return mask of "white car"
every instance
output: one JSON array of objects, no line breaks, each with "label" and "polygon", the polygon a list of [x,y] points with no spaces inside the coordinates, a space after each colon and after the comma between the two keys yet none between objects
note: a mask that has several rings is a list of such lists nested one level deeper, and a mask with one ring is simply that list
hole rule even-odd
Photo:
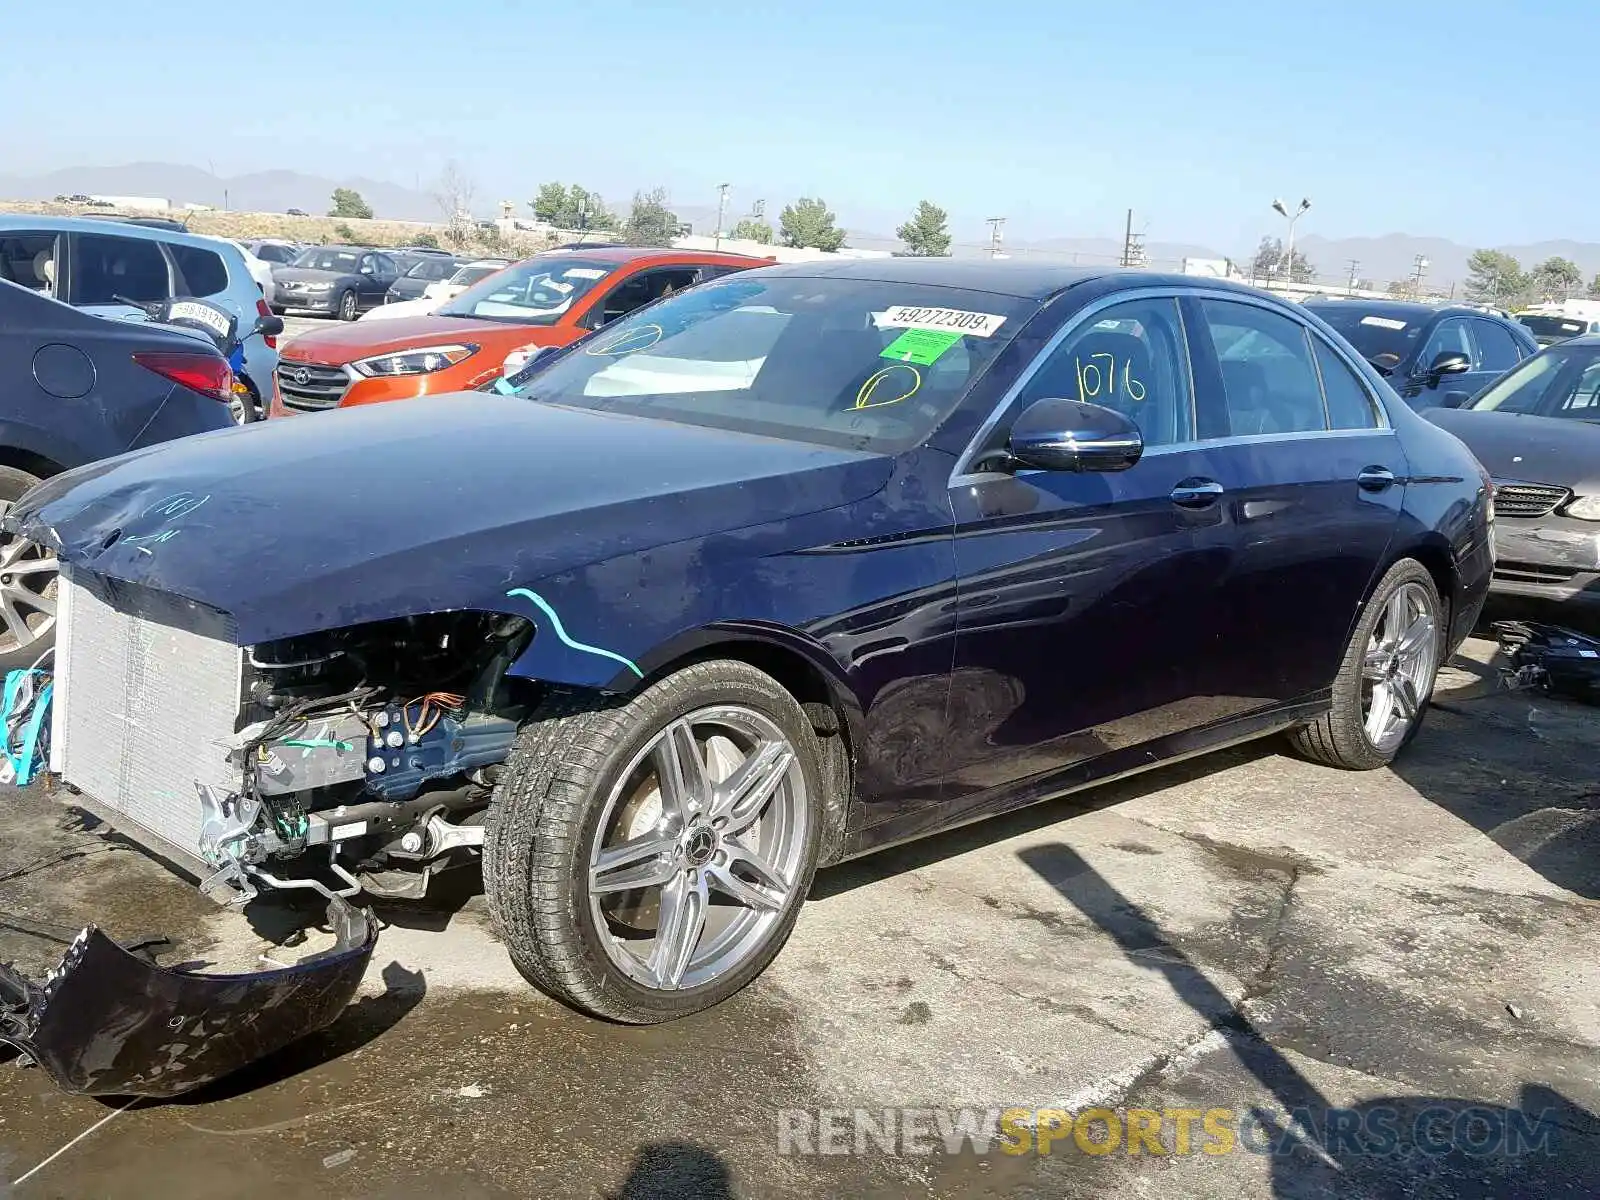
[{"label": "white car", "polygon": [[437,304],[458,295],[472,285],[510,265],[510,259],[481,259],[464,264],[448,280],[433,282],[424,290],[423,297]]},{"label": "white car", "polygon": [[510,259],[482,259],[463,264],[449,279],[436,281],[428,285],[420,298],[383,304],[363,314],[358,320],[363,321],[398,318],[431,314],[444,302],[460,294],[469,287],[510,265]]},{"label": "white car", "polygon": [[232,246],[243,256],[246,268],[252,278],[261,289],[263,296],[269,305],[273,302],[274,290],[272,271],[272,264],[260,258],[246,245],[234,239],[211,235],[195,235]]}]

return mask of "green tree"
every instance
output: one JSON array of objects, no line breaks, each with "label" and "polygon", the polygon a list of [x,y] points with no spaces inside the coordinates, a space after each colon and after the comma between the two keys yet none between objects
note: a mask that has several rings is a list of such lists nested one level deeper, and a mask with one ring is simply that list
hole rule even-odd
[{"label": "green tree", "polygon": [[1556,256],[1545,260],[1533,268],[1529,276],[1533,288],[1544,300],[1564,300],[1582,283],[1581,270],[1569,260]]},{"label": "green tree", "polygon": [[346,188],[336,188],[332,195],[333,206],[328,215],[333,217],[355,219],[372,219],[374,214],[372,209],[356,190]]},{"label": "green tree", "polygon": [[1600,273],[1597,273],[1593,278],[1588,286],[1587,293],[1587,297],[1591,299],[1600,299]]},{"label": "green tree", "polygon": [[[1251,270],[1252,277],[1272,281],[1282,279],[1285,250],[1282,240],[1274,237],[1263,237],[1252,261]],[[1308,283],[1315,279],[1315,269],[1302,252],[1294,251],[1291,276],[1293,282]]]},{"label": "green tree", "polygon": [[536,196],[528,204],[536,219],[562,229],[610,229],[619,227],[619,220],[606,206],[598,192],[594,192],[575,184],[569,186],[556,182],[542,184]]},{"label": "green tree", "polygon": [[438,239],[432,232],[423,232],[415,236],[412,244],[417,246],[435,248],[440,248]]},{"label": "green tree", "polygon": [[1472,299],[1502,307],[1513,305],[1524,296],[1529,287],[1529,279],[1516,258],[1503,252],[1490,249],[1479,249],[1472,254],[1468,261],[1469,275],[1465,287],[1467,296]]},{"label": "green tree", "polygon": [[623,240],[634,246],[669,246],[677,233],[679,222],[677,216],[668,208],[666,190],[659,187],[649,192],[635,192],[630,214],[622,229]]},{"label": "green tree", "polygon": [[926,200],[922,200],[909,220],[896,229],[896,235],[907,247],[907,256],[922,257],[940,257],[949,255],[951,242],[946,211]]},{"label": "green tree", "polygon": [[739,221],[734,227],[729,236],[734,239],[755,241],[764,244],[769,244],[773,241],[774,232],[770,224],[763,220],[751,216]]},{"label": "green tree", "polygon": [[780,217],[779,228],[783,245],[796,248],[810,247],[832,252],[844,247],[846,233],[836,227],[834,215],[822,199],[801,197],[794,205],[786,206]]}]

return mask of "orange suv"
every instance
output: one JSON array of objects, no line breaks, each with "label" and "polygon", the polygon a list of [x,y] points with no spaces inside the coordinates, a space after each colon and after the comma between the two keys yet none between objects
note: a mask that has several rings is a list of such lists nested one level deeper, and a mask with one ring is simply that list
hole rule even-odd
[{"label": "orange suv", "polygon": [[580,246],[543,253],[504,268],[423,316],[341,324],[303,334],[282,346],[270,412],[272,417],[474,389],[504,373],[514,372],[534,349],[560,347],[664,295],[725,274],[769,264],[771,260],[724,253],[635,248]]}]

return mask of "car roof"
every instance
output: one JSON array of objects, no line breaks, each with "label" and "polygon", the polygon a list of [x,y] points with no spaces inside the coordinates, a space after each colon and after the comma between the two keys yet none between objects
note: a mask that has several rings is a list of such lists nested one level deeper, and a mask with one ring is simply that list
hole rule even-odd
[{"label": "car roof", "polygon": [[[108,236],[108,222],[102,219],[70,217],[32,217],[27,214],[0,214],[0,231],[79,233]],[[221,239],[194,233],[185,233],[143,225],[117,222],[115,226],[115,236],[179,244],[201,249],[215,249]]]},{"label": "car roof", "polygon": [[621,265],[648,259],[664,263],[683,262],[706,262],[733,265],[754,265],[771,263],[770,259],[719,251],[707,251],[653,247],[602,245],[572,245],[540,252],[536,257],[547,256],[581,258],[592,261]]},{"label": "car roof", "polygon": [[1128,287],[1170,287],[1232,292],[1242,295],[1261,296],[1261,290],[1215,278],[1114,267],[1085,267],[1062,263],[1022,262],[1013,260],[889,257],[865,259],[829,259],[771,265],[763,273],[793,276],[860,279],[864,281],[934,285],[1042,301],[1078,285],[1095,280]]},{"label": "car roof", "polygon": [[1483,318],[1498,318],[1498,314],[1476,307],[1464,305],[1440,305],[1417,301],[1379,300],[1364,300],[1359,298],[1322,296],[1305,300],[1305,307],[1320,309],[1349,307],[1374,316],[1408,317],[1414,320],[1437,315],[1472,316]]}]

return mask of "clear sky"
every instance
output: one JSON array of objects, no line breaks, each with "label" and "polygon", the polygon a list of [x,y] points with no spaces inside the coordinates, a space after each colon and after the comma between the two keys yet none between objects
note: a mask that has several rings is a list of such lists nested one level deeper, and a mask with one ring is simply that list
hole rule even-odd
[{"label": "clear sky", "polygon": [[854,228],[887,233],[924,196],[950,210],[958,241],[981,241],[984,216],[1006,214],[1013,237],[1119,235],[1129,205],[1151,238],[1238,249],[1282,228],[1266,207],[1274,196],[1313,198],[1301,235],[1435,234],[1475,246],[1563,237],[1600,241],[1600,103],[1595,88],[1600,6],[1591,0],[1494,3],[1489,0],[1086,2],[1067,0],[758,3],[510,0],[283,0],[222,6],[170,0],[23,0],[9,15],[5,71],[0,73],[1,174],[146,160],[190,163],[227,175],[272,168],[365,175],[423,187],[454,157],[486,196],[526,199],[543,179],[578,180],[617,200],[659,183],[680,203],[714,204],[717,183],[733,183],[732,213],[763,196],[772,211],[799,194],[821,195]]}]

